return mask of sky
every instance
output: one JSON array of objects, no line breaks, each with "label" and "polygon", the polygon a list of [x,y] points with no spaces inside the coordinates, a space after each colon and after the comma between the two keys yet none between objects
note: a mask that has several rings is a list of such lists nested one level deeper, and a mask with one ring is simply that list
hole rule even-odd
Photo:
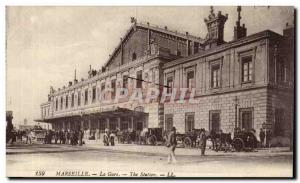
[{"label": "sky", "polygon": [[[95,6],[69,7],[56,7],[52,6],[36,7],[27,6],[21,7],[7,7],[6,20],[6,40],[7,44],[6,55],[6,110],[12,110],[14,117],[13,121],[15,124],[22,123],[26,117],[29,123],[34,124],[33,120],[41,117],[40,104],[47,101],[47,96],[52,85],[56,89],[68,85],[68,81],[74,80],[74,70],[77,69],[77,78],[87,78],[87,73],[90,65],[95,69],[99,70],[106,61],[130,26],[130,17],[136,17],[138,22],[148,22],[152,25],[157,25],[161,27],[167,26],[169,30],[176,30],[183,33],[188,32],[193,35],[205,38],[207,31],[204,20],[209,14],[211,8],[207,6],[197,7],[198,6],[171,7],[99,7]],[[281,34],[287,22],[293,25],[294,17],[294,11],[293,7],[266,7],[251,6],[247,7],[242,7],[241,22],[245,24],[247,28],[247,35],[268,29]],[[216,6],[214,9],[215,13],[222,10],[222,14],[228,14],[228,19],[225,25],[224,37],[225,41],[231,41],[233,37],[233,30],[237,16],[236,6],[226,6],[220,7]]]}]

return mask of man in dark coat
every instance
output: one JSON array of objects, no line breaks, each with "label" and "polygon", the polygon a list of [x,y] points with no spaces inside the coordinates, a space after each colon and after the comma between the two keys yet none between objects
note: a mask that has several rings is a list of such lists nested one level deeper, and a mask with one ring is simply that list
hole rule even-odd
[{"label": "man in dark coat", "polygon": [[264,144],[265,137],[265,133],[261,127],[259,135],[261,144],[262,147],[266,146]]},{"label": "man in dark coat", "polygon": [[176,136],[176,128],[174,127],[172,127],[172,129],[168,135],[168,137],[167,146],[169,151],[168,156],[168,163],[176,163],[177,161],[175,157],[175,151],[177,143]]},{"label": "man in dark coat", "polygon": [[205,155],[206,143],[206,138],[205,129],[201,129],[200,136],[200,144],[201,154],[202,156]]},{"label": "man in dark coat", "polygon": [[82,146],[83,142],[83,137],[84,135],[82,130],[80,129],[79,128],[78,136],[79,142],[79,146]]},{"label": "man in dark coat", "polygon": [[55,139],[55,143],[56,145],[59,138],[59,133],[56,129],[55,133],[55,137],[54,135]]},{"label": "man in dark coat", "polygon": [[64,132],[61,130],[59,132],[60,144],[65,144]]}]

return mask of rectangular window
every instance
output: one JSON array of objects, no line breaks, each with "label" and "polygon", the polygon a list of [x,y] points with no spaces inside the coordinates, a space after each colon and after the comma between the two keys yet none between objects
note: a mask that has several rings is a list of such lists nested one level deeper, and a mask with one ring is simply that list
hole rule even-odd
[{"label": "rectangular window", "polygon": [[241,108],[240,111],[240,119],[239,117],[240,127],[241,129],[245,129],[247,131],[251,131],[249,130],[253,129],[253,108]]},{"label": "rectangular window", "polygon": [[88,103],[88,89],[86,89],[85,92],[85,96],[84,100],[85,100],[84,104],[87,105]]},{"label": "rectangular window", "polygon": [[142,88],[142,71],[138,71],[137,74],[136,87],[137,88]]},{"label": "rectangular window", "polygon": [[117,123],[114,121],[110,121],[109,126],[109,130],[116,130],[117,128]]},{"label": "rectangular window", "polygon": [[276,81],[280,83],[281,82],[285,82],[286,80],[286,68],[283,60],[282,59],[278,59],[276,63],[277,67],[276,65]]},{"label": "rectangular window", "polygon": [[123,78],[123,88],[128,88],[128,76],[124,75]]},{"label": "rectangular window", "polygon": [[222,111],[216,110],[212,110],[210,111],[209,112],[209,128],[210,132],[212,130],[215,132],[219,132],[220,128],[220,112]]},{"label": "rectangular window", "polygon": [[71,98],[71,107],[74,107],[74,93],[72,93]]},{"label": "rectangular window", "polygon": [[[123,88],[125,89],[126,88],[127,90],[128,86],[128,76],[124,75],[123,78]],[[124,91],[122,89],[121,94],[124,95]]]},{"label": "rectangular window", "polygon": [[78,106],[82,105],[81,104],[81,92],[79,90],[78,95]]},{"label": "rectangular window", "polygon": [[101,94],[102,98],[100,99],[105,99],[105,83],[102,83],[101,86]]},{"label": "rectangular window", "polygon": [[252,64],[252,58],[251,56],[247,56],[247,57],[242,58],[242,81],[243,83],[247,82],[251,82],[252,80],[253,67]]},{"label": "rectangular window", "polygon": [[173,77],[168,77],[167,80],[167,84],[168,88],[167,89],[167,93],[172,93],[173,83]]},{"label": "rectangular window", "polygon": [[128,122],[124,122],[122,123],[121,124],[121,130],[126,130],[130,127],[129,126]]},{"label": "rectangular window", "polygon": [[68,98],[69,98],[67,94],[66,96],[66,110],[68,107]]},{"label": "rectangular window", "polygon": [[56,106],[55,104],[56,108],[56,112],[58,109],[58,99],[56,99]]},{"label": "rectangular window", "polygon": [[106,121],[100,121],[100,125],[99,127],[100,129],[98,130],[103,131],[104,131],[106,127]]},{"label": "rectangular window", "polygon": [[156,82],[155,79],[156,79],[155,76],[156,78],[155,73],[156,72],[155,69],[153,69],[152,74],[152,82],[155,83]]},{"label": "rectangular window", "polygon": [[187,88],[189,88],[191,90],[194,86],[194,71],[188,71],[187,74]]},{"label": "rectangular window", "polygon": [[60,107],[61,111],[63,107],[63,97],[61,97]]},{"label": "rectangular window", "polygon": [[116,80],[115,79],[111,81],[111,86],[112,90],[111,97],[113,99],[115,99],[116,93]]},{"label": "rectangular window", "polygon": [[96,89],[95,85],[92,89],[92,102],[94,103],[96,100]]},{"label": "rectangular window", "polygon": [[217,65],[213,65],[211,68],[211,88],[216,88],[220,87],[220,66],[219,64]]},{"label": "rectangular window", "polygon": [[165,129],[167,132],[171,131],[171,130],[173,126],[173,115],[171,114],[166,114],[165,117]]},{"label": "rectangular window", "polygon": [[186,113],[185,116],[185,132],[191,132],[194,127],[195,124],[194,117],[195,116],[194,113]]}]

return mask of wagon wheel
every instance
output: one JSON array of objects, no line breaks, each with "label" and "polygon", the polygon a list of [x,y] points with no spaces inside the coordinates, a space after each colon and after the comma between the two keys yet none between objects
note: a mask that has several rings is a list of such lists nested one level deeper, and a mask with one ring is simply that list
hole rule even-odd
[{"label": "wagon wheel", "polygon": [[235,138],[233,142],[233,146],[235,150],[235,151],[239,152],[243,150],[244,148],[244,143],[242,139],[238,138],[236,140]]},{"label": "wagon wheel", "polygon": [[130,144],[130,142],[131,140],[129,135],[126,135],[126,143],[129,144]]},{"label": "wagon wheel", "polygon": [[192,142],[191,138],[189,137],[185,137],[183,141],[183,144],[185,148],[191,148]]},{"label": "wagon wheel", "polygon": [[157,139],[155,135],[153,135],[149,137],[148,140],[149,144],[152,145],[156,145]]}]

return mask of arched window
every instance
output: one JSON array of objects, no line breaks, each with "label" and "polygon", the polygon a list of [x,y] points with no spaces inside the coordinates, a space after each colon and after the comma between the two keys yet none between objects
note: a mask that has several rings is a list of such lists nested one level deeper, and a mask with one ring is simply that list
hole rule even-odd
[{"label": "arched window", "polygon": [[137,58],[136,54],[137,53],[132,53],[132,61],[136,60],[136,56]]}]

